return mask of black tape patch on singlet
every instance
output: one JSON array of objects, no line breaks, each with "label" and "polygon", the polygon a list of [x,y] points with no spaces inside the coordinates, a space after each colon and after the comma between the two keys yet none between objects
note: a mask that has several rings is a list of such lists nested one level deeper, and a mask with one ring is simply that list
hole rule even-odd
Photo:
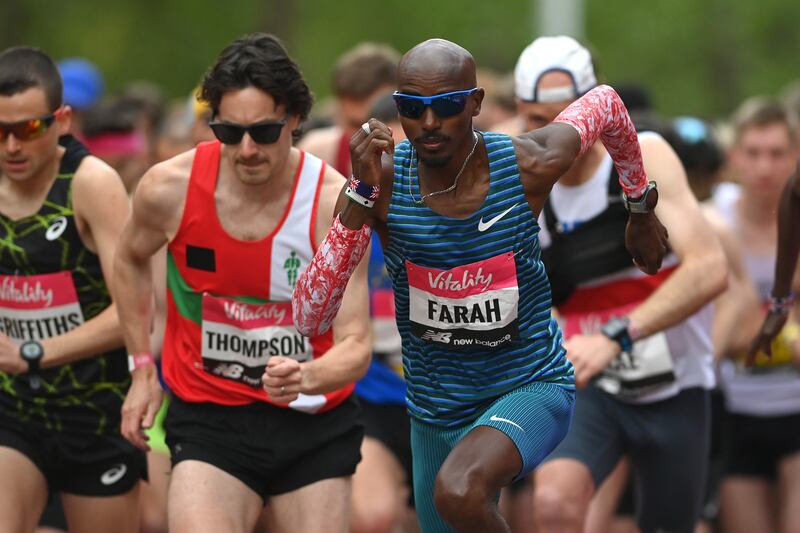
[{"label": "black tape patch on singlet", "polygon": [[214,249],[190,245],[186,245],[186,261],[187,267],[210,272],[216,272],[215,250]]}]

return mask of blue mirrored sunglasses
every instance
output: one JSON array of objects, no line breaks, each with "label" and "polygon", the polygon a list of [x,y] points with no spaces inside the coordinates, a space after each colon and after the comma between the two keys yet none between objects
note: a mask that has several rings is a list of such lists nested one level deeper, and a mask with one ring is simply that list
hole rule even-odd
[{"label": "blue mirrored sunglasses", "polygon": [[474,88],[466,90],[455,91],[439,94],[432,96],[424,96],[412,95],[399,92],[394,92],[393,97],[400,115],[408,118],[415,119],[421,117],[424,112],[426,107],[430,106],[436,115],[442,118],[454,116],[462,112],[465,108],[468,96],[476,92],[479,88]]}]

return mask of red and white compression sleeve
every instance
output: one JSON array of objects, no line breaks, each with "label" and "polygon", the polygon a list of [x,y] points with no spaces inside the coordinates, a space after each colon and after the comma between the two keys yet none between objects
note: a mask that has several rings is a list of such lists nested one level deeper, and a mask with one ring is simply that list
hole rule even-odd
[{"label": "red and white compression sleeve", "polygon": [[311,337],[325,333],[331,326],[339,310],[348,281],[363,257],[370,242],[371,228],[365,225],[359,230],[352,230],[344,226],[337,215],[330,231],[319,247],[311,262],[298,279],[292,297],[293,318],[295,327],[303,335]]},{"label": "red and white compression sleeve", "polygon": [[606,85],[600,85],[590,91],[570,105],[553,120],[569,124],[578,131],[581,139],[581,150],[579,155],[583,155],[599,138],[611,156],[618,171],[620,183],[626,195],[631,198],[641,197],[647,186],[647,178],[644,168],[636,131],[621,98],[612,88]]}]

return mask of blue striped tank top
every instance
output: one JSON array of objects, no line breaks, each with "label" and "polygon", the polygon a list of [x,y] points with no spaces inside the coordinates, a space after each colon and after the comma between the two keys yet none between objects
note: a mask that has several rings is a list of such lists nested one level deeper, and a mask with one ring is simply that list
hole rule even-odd
[{"label": "blue striped tank top", "polygon": [[493,400],[514,389],[538,381],[555,382],[574,389],[572,367],[564,352],[560,330],[551,315],[550,286],[540,259],[539,226],[525,199],[511,137],[502,134],[482,133],[489,158],[490,188],[482,207],[465,219],[449,218],[413,201],[421,197],[417,175],[417,156],[407,140],[395,149],[393,190],[388,214],[389,244],[385,251],[385,261],[394,286],[398,328],[401,334],[409,413],[420,421],[453,428],[474,421]]}]

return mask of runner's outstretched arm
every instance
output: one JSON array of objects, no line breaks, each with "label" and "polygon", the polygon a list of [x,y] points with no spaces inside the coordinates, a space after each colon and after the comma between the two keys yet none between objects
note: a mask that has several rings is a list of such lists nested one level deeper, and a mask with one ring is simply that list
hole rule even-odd
[{"label": "runner's outstretched arm", "polygon": [[797,229],[800,225],[800,161],[796,173],[791,177],[782,194],[779,207],[778,220],[778,245],[775,272],[775,278],[772,291],[773,302],[757,336],[752,342],[749,352],[749,360],[752,364],[759,350],[771,356],[771,343],[785,325],[789,315],[790,307],[794,298],[791,292],[792,279],[795,272],[800,251],[800,233]]}]

